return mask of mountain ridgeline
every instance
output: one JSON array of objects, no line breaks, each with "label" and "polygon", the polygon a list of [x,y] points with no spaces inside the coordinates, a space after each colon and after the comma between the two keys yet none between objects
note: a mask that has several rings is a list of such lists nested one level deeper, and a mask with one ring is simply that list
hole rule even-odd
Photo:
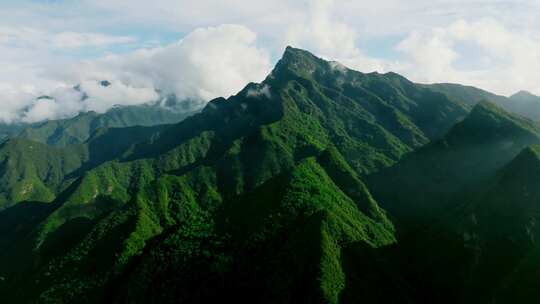
[{"label": "mountain ridgeline", "polygon": [[100,129],[109,128],[119,128],[137,126],[152,126],[162,124],[171,124],[176,123],[197,112],[199,110],[189,101],[178,101],[174,95],[164,97],[159,101],[140,105],[116,106],[103,113],[89,112],[84,112],[72,118],[57,120],[51,120],[34,123],[19,123],[8,125],[0,125],[0,136],[5,139],[14,137],[23,138],[57,147],[65,147],[69,145],[82,144],[91,137],[93,133]]},{"label": "mountain ridgeline", "polygon": [[540,167],[540,128],[529,109],[537,106],[533,95],[521,93],[508,99],[474,88],[455,85],[419,85],[397,74],[360,73],[290,46],[272,71],[262,83],[251,83],[235,95],[210,101],[202,111],[184,119],[163,114],[150,105],[117,114],[118,108],[104,115],[83,114],[71,119],[35,125],[0,145],[0,300],[9,303],[202,303],[230,301],[237,303],[435,303],[458,303],[531,302],[540,297],[533,283],[540,278],[540,248],[537,244]]}]

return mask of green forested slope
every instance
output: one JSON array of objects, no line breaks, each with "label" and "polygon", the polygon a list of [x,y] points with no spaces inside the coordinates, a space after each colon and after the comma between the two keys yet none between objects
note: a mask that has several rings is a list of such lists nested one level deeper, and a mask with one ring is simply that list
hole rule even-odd
[{"label": "green forested slope", "polygon": [[155,127],[138,127],[103,129],[97,130],[88,141],[82,144],[70,145],[66,147],[55,147],[22,138],[9,139],[0,145],[0,202],[0,210],[22,201],[50,202],[89,169],[107,161],[119,157],[130,148],[133,144],[147,139],[167,126],[157,126]]},{"label": "green forested slope", "polygon": [[[34,228],[27,231],[6,255],[33,248],[31,255],[21,259],[26,266],[31,265],[22,276],[4,275],[12,295],[32,299],[73,301],[82,297],[102,301],[121,276],[129,276],[135,285],[145,275],[143,266],[135,267],[130,263],[149,263],[168,250],[188,250],[183,246],[197,246],[201,242],[213,247],[224,241],[231,247],[205,251],[218,255],[224,269],[218,270],[223,278],[256,275],[227,269],[233,266],[248,270],[255,262],[248,252],[274,245],[281,255],[262,257],[261,267],[268,268],[268,284],[276,284],[274,298],[294,303],[297,279],[280,283],[281,270],[272,268],[275,263],[291,263],[299,268],[291,273],[299,279],[309,272],[314,275],[304,288],[314,298],[336,303],[340,292],[345,286],[345,274],[339,263],[342,244],[361,241],[372,248],[395,242],[392,225],[359,178],[359,174],[366,174],[395,163],[404,154],[438,137],[466,114],[466,108],[442,95],[420,87],[395,74],[364,74],[339,67],[298,49],[289,48],[270,76],[262,84],[251,84],[232,98],[212,101],[202,113],[148,136],[147,140],[101,157],[100,162],[79,166],[75,181],[55,198],[51,196],[53,206]],[[179,244],[180,248],[168,248],[168,236],[192,239]],[[304,251],[301,265],[287,257],[287,252]],[[164,265],[163,273],[153,274],[168,281],[167,272],[183,265]],[[297,231],[285,245],[280,242],[289,228]],[[299,246],[298,241],[321,252],[317,254]],[[194,252],[183,257],[190,260],[204,258]],[[160,297],[150,291],[140,290],[146,297]],[[85,149],[87,159],[92,159],[91,149]],[[252,288],[266,288],[260,281]],[[194,278],[188,285],[203,283]],[[259,218],[254,222],[245,221],[252,216]],[[17,205],[11,209],[31,210]],[[103,152],[104,143],[94,153]],[[133,295],[118,293],[120,298]],[[239,289],[244,279],[238,278]],[[235,230],[245,224],[245,229]]]},{"label": "green forested slope", "polygon": [[[0,300],[10,303],[204,303],[221,301],[245,303],[383,303],[391,302],[424,303],[488,302],[494,299],[507,299],[516,289],[524,299],[530,299],[535,290],[515,287],[536,277],[526,270],[535,265],[536,148],[526,148],[540,141],[540,131],[534,122],[511,114],[488,102],[470,101],[462,91],[452,95],[413,83],[396,74],[359,73],[295,48],[288,48],[272,72],[261,84],[249,84],[236,95],[211,101],[203,111],[176,124],[153,127],[96,128],[83,143],[77,132],[49,143],[50,135],[38,135],[51,145],[20,139],[8,140],[0,149],[0,192],[4,209],[0,215]],[[500,253],[512,255],[502,263]],[[521,245],[504,252],[516,242]]]}]

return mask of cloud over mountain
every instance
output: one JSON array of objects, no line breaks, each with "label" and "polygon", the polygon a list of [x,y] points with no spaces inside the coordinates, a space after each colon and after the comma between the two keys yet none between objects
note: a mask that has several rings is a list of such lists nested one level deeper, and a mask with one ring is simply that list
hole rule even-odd
[{"label": "cloud over mountain", "polygon": [[75,65],[71,68],[69,77],[77,81],[85,79],[105,79],[116,80],[139,87],[153,88],[176,94],[180,99],[199,99],[206,100],[220,96],[228,96],[239,90],[249,81],[261,81],[271,69],[270,57],[266,51],[255,46],[256,34],[245,27],[238,25],[222,25],[217,27],[198,28],[178,42],[162,47],[139,50],[127,55],[113,55],[97,60]]},{"label": "cloud over mountain", "polygon": [[[256,34],[245,27],[238,25],[222,25],[215,27],[200,28],[185,36],[182,40],[166,46],[138,50],[124,55],[111,55],[95,60],[89,60],[51,69],[45,78],[55,80],[60,86],[51,91],[30,89],[28,93],[21,93],[16,88],[0,91],[0,96],[12,102],[0,106],[0,120],[8,122],[21,120],[27,122],[70,117],[84,111],[103,112],[115,105],[132,105],[155,101],[163,94],[175,94],[178,99],[189,99],[202,106],[206,101],[219,96],[228,96],[239,90],[249,81],[261,81],[271,69],[270,54],[256,46]],[[104,86],[99,83],[103,80],[110,81],[111,85]],[[41,95],[46,95],[51,98],[36,98]],[[77,90],[72,86],[79,84]]]}]

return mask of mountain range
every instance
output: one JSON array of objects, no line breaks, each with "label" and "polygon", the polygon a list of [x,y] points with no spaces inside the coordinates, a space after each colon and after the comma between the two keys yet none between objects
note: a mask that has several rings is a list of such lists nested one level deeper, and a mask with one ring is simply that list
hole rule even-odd
[{"label": "mountain range", "polygon": [[[176,123],[200,110],[200,106],[191,100],[180,100],[173,94],[161,94],[157,100],[137,105],[117,105],[102,114],[94,111],[82,112],[71,118],[56,120],[45,120],[31,123],[19,120],[13,123],[0,123],[0,140],[5,140],[9,138],[24,138],[54,146],[64,146],[83,143],[97,130],[103,128],[116,128],[136,126],[149,126]],[[72,88],[81,95],[79,102],[83,105],[89,97],[79,84]],[[113,84],[106,80],[98,81],[99,86],[106,89]],[[43,95],[36,98],[36,100],[47,99],[54,100],[51,96]],[[20,114],[24,116],[24,108]]]},{"label": "mountain range", "polygon": [[86,113],[70,119],[40,123],[8,137],[0,148],[0,300],[9,303],[201,303],[230,301],[237,303],[482,303],[533,302],[540,297],[533,283],[540,277],[540,248],[537,244],[540,165],[540,98],[525,92],[506,98],[476,88],[451,84],[419,85],[395,73],[361,73],[289,46],[271,73],[260,83],[251,83],[235,95],[212,100],[198,113],[166,112],[154,105],[118,108],[104,114]]}]

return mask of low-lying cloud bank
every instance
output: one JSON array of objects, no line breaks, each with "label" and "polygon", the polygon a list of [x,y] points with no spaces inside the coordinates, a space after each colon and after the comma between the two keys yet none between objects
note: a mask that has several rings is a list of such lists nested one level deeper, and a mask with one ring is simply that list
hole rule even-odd
[{"label": "low-lying cloud bank", "polygon": [[140,50],[124,55],[111,55],[97,60],[85,61],[63,68],[56,68],[45,76],[57,83],[57,87],[51,91],[23,87],[0,83],[0,121],[8,123],[17,122],[34,122],[50,119],[60,119],[74,116],[81,112],[91,111],[104,112],[116,105],[135,105],[156,101],[163,96],[174,94],[178,100],[190,100],[194,107],[203,106],[206,101],[219,96],[228,96],[240,90],[247,83],[264,79],[271,69],[270,54],[256,46],[256,34],[245,27],[238,25],[222,25],[217,27],[200,28],[195,30],[176,43],[167,46]]},{"label": "low-lying cloud bank", "polygon": [[22,122],[31,123],[51,119],[59,119],[72,117],[82,112],[94,111],[100,113],[105,112],[115,105],[135,105],[158,100],[159,96],[155,90],[150,88],[138,88],[130,86],[120,82],[103,85],[101,81],[84,80],[79,85],[72,87],[65,87],[57,88],[49,94],[33,98],[29,106],[16,113],[16,119]]}]

